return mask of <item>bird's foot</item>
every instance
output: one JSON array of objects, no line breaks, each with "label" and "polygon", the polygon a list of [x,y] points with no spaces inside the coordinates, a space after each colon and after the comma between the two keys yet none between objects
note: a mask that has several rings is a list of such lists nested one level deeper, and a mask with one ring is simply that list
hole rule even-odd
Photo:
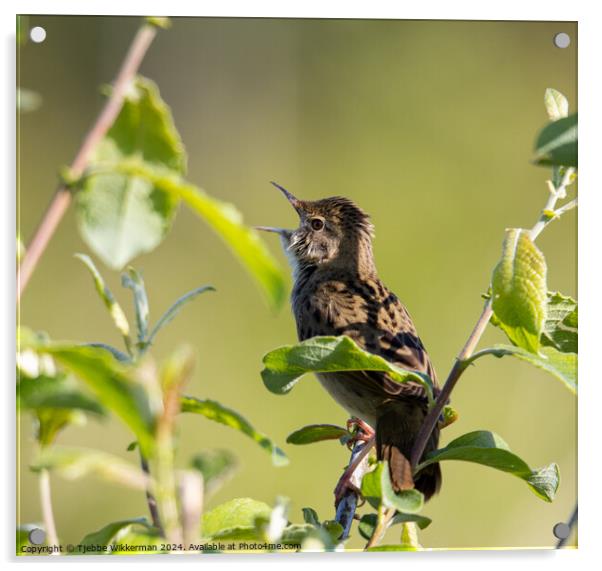
[{"label": "bird's foot", "polygon": [[357,442],[367,442],[374,437],[375,433],[374,429],[364,421],[356,417],[352,417],[347,421],[346,425],[349,432],[353,433],[353,435],[347,442],[348,449],[353,449],[353,448]]}]

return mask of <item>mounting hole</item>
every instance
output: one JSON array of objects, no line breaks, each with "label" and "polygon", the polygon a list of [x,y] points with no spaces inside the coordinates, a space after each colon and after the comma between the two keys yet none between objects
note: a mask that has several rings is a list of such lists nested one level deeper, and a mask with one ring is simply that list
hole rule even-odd
[{"label": "mounting hole", "polygon": [[554,36],[554,45],[559,48],[563,49],[568,47],[570,45],[571,41],[570,35],[564,32],[560,32]]},{"label": "mounting hole", "polygon": [[39,528],[35,528],[30,531],[28,536],[29,540],[32,545],[41,545],[45,542],[46,534],[44,530]]},{"label": "mounting hole", "polygon": [[45,40],[46,36],[46,31],[43,27],[37,26],[33,27],[30,31],[30,39],[35,43],[41,43]]},{"label": "mounting hole", "polygon": [[564,523],[557,523],[553,529],[553,533],[556,538],[561,539],[568,539],[570,532],[570,528],[568,524]]}]

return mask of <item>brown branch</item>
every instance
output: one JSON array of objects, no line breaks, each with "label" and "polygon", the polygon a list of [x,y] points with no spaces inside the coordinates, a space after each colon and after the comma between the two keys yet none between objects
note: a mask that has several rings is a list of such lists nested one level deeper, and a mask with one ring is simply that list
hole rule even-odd
[{"label": "brown branch", "polygon": [[425,419],[413,446],[411,458],[411,462],[414,467],[418,465],[424,451],[429,438],[458,380],[467,366],[466,360],[472,355],[493,313],[490,298],[485,304],[482,313],[466,343],[458,355],[442,389],[437,398],[434,405],[429,412]]},{"label": "brown branch", "polygon": [[[93,126],[86,136],[77,154],[70,167],[70,177],[77,179],[81,177],[90,161],[93,151],[112,125],[121,109],[126,92],[135,76],[144,57],[157,32],[156,26],[150,24],[144,24],[138,31],[131,44],[116,78],[112,92],[104,107]],[[67,185],[63,184],[57,190],[42,219],[29,245],[18,269],[17,276],[17,301],[18,301],[56,229],[61,221],[71,202],[72,194]]]}]

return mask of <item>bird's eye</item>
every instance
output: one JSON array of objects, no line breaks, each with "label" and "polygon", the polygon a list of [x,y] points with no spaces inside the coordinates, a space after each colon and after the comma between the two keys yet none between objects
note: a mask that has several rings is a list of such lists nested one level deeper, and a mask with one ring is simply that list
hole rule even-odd
[{"label": "bird's eye", "polygon": [[323,229],[324,225],[324,221],[322,219],[318,218],[312,218],[310,222],[311,227],[314,231],[318,231]]}]

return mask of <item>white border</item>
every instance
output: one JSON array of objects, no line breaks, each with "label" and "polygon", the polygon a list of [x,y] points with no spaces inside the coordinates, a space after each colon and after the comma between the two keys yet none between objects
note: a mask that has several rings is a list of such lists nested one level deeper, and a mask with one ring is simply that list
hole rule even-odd
[{"label": "white border", "polygon": [[[149,0],[124,3],[117,0],[89,1],[73,0],[50,3],[46,0],[11,1],[1,4],[2,47],[6,54],[1,58],[4,87],[1,91],[3,119],[1,166],[4,182],[2,193],[4,222],[3,247],[0,251],[2,267],[6,270],[0,280],[3,304],[2,361],[7,367],[3,381],[6,388],[5,399],[6,457],[1,475],[5,493],[2,522],[4,559],[11,560],[14,541],[14,496],[14,391],[12,381],[14,357],[14,213],[15,157],[14,80],[15,76],[14,17],[16,13],[90,14],[139,14],[205,16],[310,17],[502,20],[579,20],[579,109],[582,120],[580,127],[579,290],[581,313],[579,428],[579,490],[580,504],[579,549],[559,552],[515,551],[503,552],[446,552],[410,554],[403,558],[393,554],[301,554],[285,556],[218,556],[214,558],[181,558],[182,562],[228,568],[232,566],[271,567],[275,565],[331,567],[349,567],[379,564],[406,565],[421,569],[460,566],[464,569],[483,568],[500,569],[521,563],[544,565],[551,570],[593,563],[601,524],[599,450],[601,386],[600,371],[594,360],[600,349],[596,325],[600,323],[600,237],[602,185],[594,178],[598,172],[594,151],[600,153],[600,92],[599,58],[600,50],[600,20],[595,13],[595,2],[586,0],[506,1],[497,3],[462,0],[394,3],[382,0],[334,2],[307,0],[303,2],[247,1],[197,2],[178,0]],[[112,560],[112,566],[147,566],[168,563],[163,557]],[[88,564],[107,564],[106,558],[86,558]],[[20,562],[20,566],[38,565],[42,562]]]}]

